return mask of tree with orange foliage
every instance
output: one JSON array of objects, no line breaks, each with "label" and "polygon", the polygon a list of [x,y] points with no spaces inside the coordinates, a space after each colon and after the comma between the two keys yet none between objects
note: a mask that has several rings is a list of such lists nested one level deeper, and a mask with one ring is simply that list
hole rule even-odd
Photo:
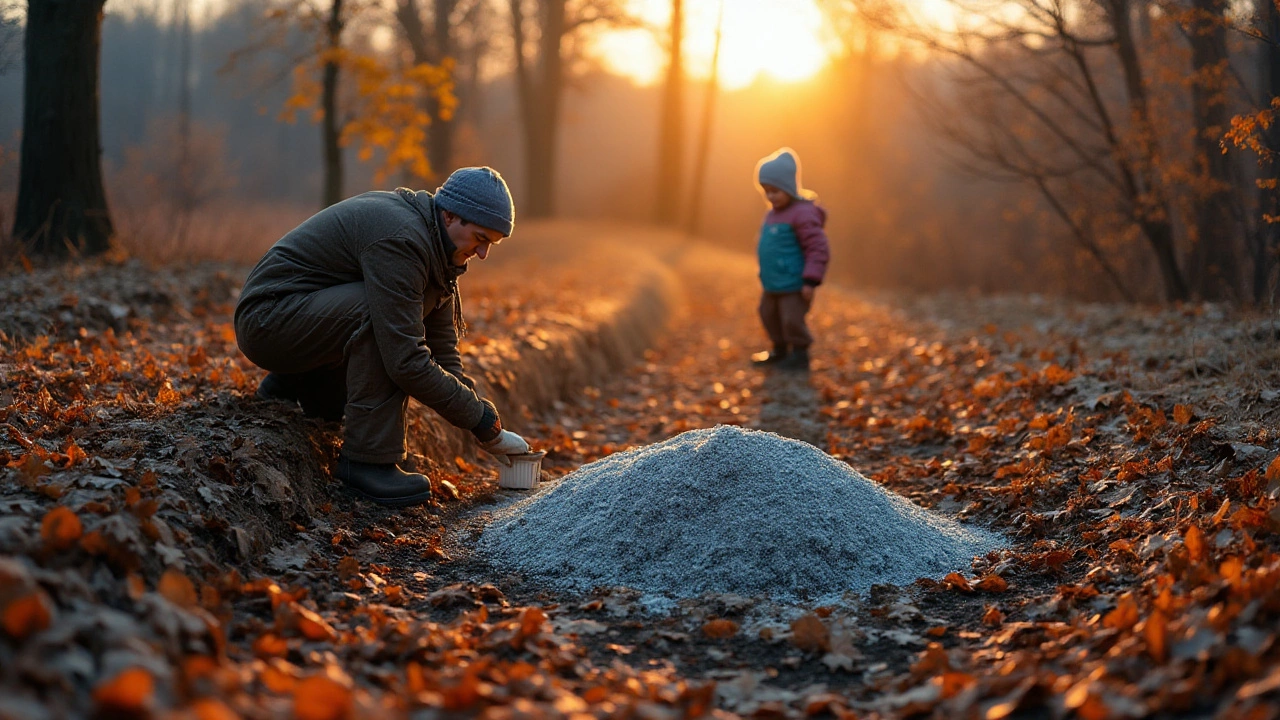
[{"label": "tree with orange foliage", "polygon": [[479,78],[479,61],[489,52],[494,10],[490,2],[482,0],[396,0],[395,18],[412,55],[414,64],[439,65],[450,59],[455,80],[455,101],[451,104],[443,103],[434,96],[427,96],[425,107],[433,119],[433,128],[427,138],[428,159],[434,174],[432,180],[443,180],[443,174],[453,166],[455,137],[460,119],[456,113],[476,97]]},{"label": "tree with orange foliage", "polygon": [[[293,92],[280,113],[281,119],[292,124],[302,112],[321,125],[325,173],[322,204],[329,206],[343,199],[343,148],[356,143],[360,161],[370,161],[380,153],[383,161],[375,175],[375,182],[382,184],[391,173],[400,172],[424,181],[433,174],[427,150],[428,130],[436,118],[450,118],[456,104],[452,79],[453,58],[444,57],[437,63],[403,61],[397,47],[381,53],[369,46],[368,37],[374,26],[382,20],[379,16],[380,4],[353,0],[332,0],[324,7],[308,0],[284,0],[267,11],[264,36],[243,50],[242,54],[283,47],[290,31],[299,26],[312,41],[310,50],[295,58],[292,70]],[[345,75],[354,82],[345,92],[339,83]]]}]

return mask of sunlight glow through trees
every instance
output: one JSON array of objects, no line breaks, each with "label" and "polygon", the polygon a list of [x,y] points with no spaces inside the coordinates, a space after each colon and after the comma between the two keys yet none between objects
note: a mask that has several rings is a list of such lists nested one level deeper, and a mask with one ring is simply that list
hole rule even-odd
[{"label": "sunlight glow through trees", "polygon": [[[732,90],[751,84],[761,74],[783,81],[798,81],[813,75],[825,65],[834,45],[824,31],[824,17],[813,0],[733,0],[726,4],[724,34],[720,72],[722,85]],[[631,10],[646,27],[605,32],[595,40],[594,51],[608,70],[632,78],[642,84],[655,84],[664,69],[665,54],[659,40],[649,28],[666,26],[671,7],[668,0],[631,0]],[[687,11],[685,44],[686,66],[691,78],[704,79],[708,72],[714,42],[717,0],[689,0]]]}]

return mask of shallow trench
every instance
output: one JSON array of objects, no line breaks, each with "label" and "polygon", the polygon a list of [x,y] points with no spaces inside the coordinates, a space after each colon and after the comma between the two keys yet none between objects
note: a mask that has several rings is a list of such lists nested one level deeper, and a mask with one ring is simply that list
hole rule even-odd
[{"label": "shallow trench", "polygon": [[[468,372],[476,379],[480,395],[494,399],[507,426],[520,433],[543,411],[634,363],[660,336],[681,304],[682,289],[676,274],[656,254],[677,241],[673,235],[647,230],[616,231],[583,223],[547,222],[525,229],[493,266],[477,268],[476,281],[516,287],[527,272],[554,272],[561,264],[577,273],[605,264],[626,268],[626,281],[579,313],[542,315],[537,326],[515,337],[494,339],[503,346],[501,354],[463,356]],[[242,413],[255,417],[251,445],[265,452],[239,460],[242,453],[233,455],[232,473],[266,477],[275,494],[264,504],[249,503],[239,508],[236,539],[240,558],[249,559],[291,540],[290,518],[306,525],[322,504],[356,503],[328,477],[339,443],[339,426],[302,418],[299,410],[290,408],[282,418],[279,405],[246,399]],[[457,459],[476,463],[478,449],[469,432],[451,426],[430,409],[410,401],[408,441],[411,463],[435,478],[458,470]],[[447,517],[455,511],[448,502],[441,509]]]}]

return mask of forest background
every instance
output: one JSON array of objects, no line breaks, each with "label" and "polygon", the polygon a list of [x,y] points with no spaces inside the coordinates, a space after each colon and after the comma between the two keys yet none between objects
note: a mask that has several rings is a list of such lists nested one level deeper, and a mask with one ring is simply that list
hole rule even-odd
[{"label": "forest background", "polygon": [[[806,78],[779,79],[766,73],[713,88],[672,50],[673,25],[636,2],[493,2],[486,0],[363,2],[115,0],[104,5],[100,74],[103,173],[119,247],[150,260],[206,257],[251,262],[282,233],[330,199],[402,184],[434,188],[442,171],[468,164],[494,165],[509,178],[521,217],[556,216],[682,226],[732,248],[751,249],[764,205],[752,179],[754,162],[783,144],[795,148],[804,162],[804,181],[830,210],[834,278],[862,286],[1044,293],[1094,300],[1214,299],[1272,304],[1276,286],[1275,146],[1276,10],[1274,0],[938,1],[905,3],[841,0],[730,1],[728,8],[810,23],[825,60]],[[8,2],[0,49],[0,227],[12,227],[22,126],[24,4]],[[418,79],[432,126],[396,125],[366,96],[372,73],[424,63],[446,72]],[[373,150],[379,133],[421,139],[434,166],[388,163],[391,144]],[[648,3],[674,10],[686,35],[715,21],[714,3]],[[659,55],[648,78],[619,70],[618,56],[635,47],[638,32]],[[335,67],[335,124],[325,124],[320,96],[326,67]],[[785,69],[797,46],[758,40],[757,54]],[[544,28],[559,21],[553,81],[548,79]],[[340,158],[325,158],[322,135],[345,132]],[[704,172],[696,169],[702,136],[708,137]],[[711,98],[711,126],[701,128]]]}]

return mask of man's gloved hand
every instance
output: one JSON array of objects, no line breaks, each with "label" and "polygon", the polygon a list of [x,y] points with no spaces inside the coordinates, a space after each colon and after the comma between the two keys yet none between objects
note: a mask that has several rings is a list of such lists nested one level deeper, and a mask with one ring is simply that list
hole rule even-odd
[{"label": "man's gloved hand", "polygon": [[499,436],[502,430],[501,420],[496,407],[490,400],[481,398],[485,410],[479,422],[471,431],[481,445],[496,440]]},{"label": "man's gloved hand", "polygon": [[496,438],[486,443],[480,443],[481,448],[494,456],[497,460],[505,465],[510,466],[511,462],[509,455],[523,454],[530,451],[530,446],[522,437],[512,432],[503,429]]}]

